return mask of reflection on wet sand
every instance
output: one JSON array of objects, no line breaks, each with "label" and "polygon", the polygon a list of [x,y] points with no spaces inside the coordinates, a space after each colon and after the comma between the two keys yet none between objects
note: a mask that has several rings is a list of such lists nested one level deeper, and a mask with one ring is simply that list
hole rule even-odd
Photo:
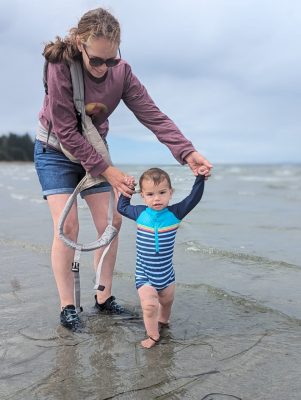
[{"label": "reflection on wet sand", "polygon": [[[290,399],[298,399],[301,388],[298,377],[301,355],[301,334],[298,322],[269,310],[258,309],[250,304],[239,304],[226,297],[203,288],[178,287],[170,328],[163,328],[161,343],[149,350],[141,348],[140,341],[144,334],[142,318],[123,319],[97,315],[92,309],[87,308],[82,315],[84,326],[80,332],[70,332],[58,325],[55,317],[47,318],[54,305],[42,307],[44,311],[38,323],[35,317],[40,313],[41,305],[28,298],[26,292],[17,292],[25,300],[22,317],[16,321],[16,311],[20,306],[16,298],[8,293],[0,295],[5,304],[0,353],[1,362],[0,387],[1,399],[52,399],[56,400],[75,399],[209,399],[213,400],[242,399],[258,399],[267,400],[284,399],[289,389]],[[139,303],[131,283],[116,276],[115,285],[123,295],[128,294],[131,305]],[[282,371],[286,371],[285,382]],[[88,297],[82,300],[87,303]]]}]

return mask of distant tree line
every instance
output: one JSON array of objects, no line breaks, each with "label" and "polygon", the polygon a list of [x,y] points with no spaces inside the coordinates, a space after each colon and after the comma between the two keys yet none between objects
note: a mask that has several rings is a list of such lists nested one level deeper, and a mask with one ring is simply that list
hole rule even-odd
[{"label": "distant tree line", "polygon": [[23,135],[19,135],[12,133],[7,134],[9,135],[4,135],[0,136],[0,161],[33,161],[34,143],[30,135],[27,133]]}]

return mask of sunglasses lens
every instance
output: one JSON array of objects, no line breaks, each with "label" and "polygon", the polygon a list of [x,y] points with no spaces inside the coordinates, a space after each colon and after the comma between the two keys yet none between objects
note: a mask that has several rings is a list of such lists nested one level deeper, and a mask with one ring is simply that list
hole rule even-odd
[{"label": "sunglasses lens", "polygon": [[117,65],[119,63],[120,59],[110,59],[104,60],[101,58],[95,57],[93,57],[89,59],[89,62],[92,67],[98,67],[104,64],[106,64],[107,67],[113,67]]},{"label": "sunglasses lens", "polygon": [[96,57],[92,57],[94,58],[90,58],[89,61],[90,65],[93,67],[97,67],[102,65],[102,63],[103,65],[105,61],[103,59]]},{"label": "sunglasses lens", "polygon": [[113,67],[117,65],[119,63],[120,59],[109,59],[105,61],[107,62],[106,63],[107,67]]}]

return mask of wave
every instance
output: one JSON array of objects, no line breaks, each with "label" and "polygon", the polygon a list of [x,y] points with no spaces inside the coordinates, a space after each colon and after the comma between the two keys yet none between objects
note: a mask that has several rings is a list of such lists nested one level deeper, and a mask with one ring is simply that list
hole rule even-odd
[{"label": "wave", "polygon": [[[177,282],[176,285],[178,288],[190,290],[206,290],[210,294],[217,298],[217,299],[231,302],[236,305],[241,306],[253,311],[263,313],[273,313],[281,316],[291,322],[296,323],[300,326],[300,318],[295,317],[288,314],[277,309],[277,307],[269,306],[258,300],[254,298],[249,295],[244,295],[241,293],[232,290],[228,291],[222,288],[211,285],[204,283],[189,283]],[[134,272],[132,273],[115,270],[114,272],[114,276],[118,276],[119,278],[124,279],[128,281],[134,282],[135,278]]]},{"label": "wave", "polygon": [[264,313],[272,313],[283,317],[292,323],[296,323],[300,327],[300,318],[291,315],[278,309],[275,307],[266,305],[251,296],[247,296],[237,292],[232,291],[228,291],[214,286],[202,283],[200,284],[191,284],[181,283],[177,282],[177,287],[190,290],[196,290],[205,289],[209,293],[222,300],[232,301],[231,302],[237,305],[242,306],[250,310],[259,312]]},{"label": "wave", "polygon": [[14,176],[13,175],[12,180],[17,181],[27,181],[31,180],[31,178],[27,176]]},{"label": "wave", "polygon": [[293,268],[300,268],[300,266],[290,263],[283,261],[277,260],[273,260],[266,257],[240,252],[232,251],[227,250],[218,248],[203,246],[196,242],[192,241],[188,241],[181,244],[185,246],[185,251],[190,252],[199,252],[203,254],[215,257],[221,257],[232,260],[262,264],[266,266],[274,267]]},{"label": "wave", "polygon": [[12,193],[11,192],[10,197],[16,200],[23,200],[27,198],[28,197],[24,195],[14,194],[16,193]]},{"label": "wave", "polygon": [[[258,176],[254,175],[252,176],[240,176],[238,179],[242,181],[254,182],[273,183],[279,183],[283,182],[283,177],[281,176]],[[297,177],[295,177],[291,176],[290,178],[286,177],[285,179],[287,182],[288,178],[290,181],[294,181],[297,180]]]},{"label": "wave", "polygon": [[271,231],[285,231],[283,232],[292,231],[300,231],[300,227],[298,226],[288,226],[284,227],[268,225],[258,225],[257,228],[260,229]]},{"label": "wave", "polygon": [[29,196],[15,193],[10,193],[10,197],[15,200],[21,201],[26,200],[33,203],[40,204],[45,204],[45,200],[42,198],[30,198]]},{"label": "wave", "polygon": [[30,202],[40,204],[45,204],[45,200],[40,198],[39,199],[35,198],[31,198],[30,201]]}]

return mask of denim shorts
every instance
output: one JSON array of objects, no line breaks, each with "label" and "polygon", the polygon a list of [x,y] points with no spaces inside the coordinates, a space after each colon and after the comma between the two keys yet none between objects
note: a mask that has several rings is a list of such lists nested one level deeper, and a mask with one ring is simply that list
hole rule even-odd
[{"label": "denim shorts", "polygon": [[[85,176],[86,172],[82,165],[71,161],[61,152],[54,149],[49,146],[47,146],[46,152],[43,152],[43,143],[37,139],[35,140],[34,155],[35,166],[42,189],[44,199],[46,199],[48,195],[72,193],[81,179]],[[111,189],[111,185],[107,182],[103,182],[90,188],[86,189],[80,193],[82,198],[90,194],[105,192],[109,192]]]}]

